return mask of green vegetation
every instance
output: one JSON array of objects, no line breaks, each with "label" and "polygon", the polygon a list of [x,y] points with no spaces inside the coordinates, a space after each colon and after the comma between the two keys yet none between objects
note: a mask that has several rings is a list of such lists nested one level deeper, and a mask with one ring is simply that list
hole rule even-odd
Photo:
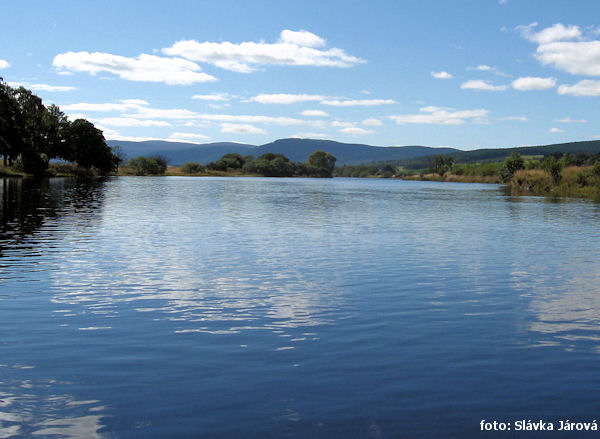
[{"label": "green vegetation", "polygon": [[101,131],[84,118],[70,122],[62,111],[55,105],[45,107],[39,97],[23,87],[13,89],[0,78],[0,154],[3,158],[3,167],[1,171],[2,175],[54,175],[50,160],[57,160],[75,163],[80,174],[84,171],[87,175],[108,174],[118,167],[120,160],[107,145]]},{"label": "green vegetation", "polygon": [[205,166],[196,162],[189,162],[178,168],[167,166],[167,160],[158,156],[150,157],[139,157],[131,160],[125,165],[120,168],[120,175],[181,175],[203,175],[208,176],[247,175],[273,177],[309,177],[332,178],[336,160],[333,155],[323,151],[314,151],[309,157],[306,163],[293,162],[283,154],[266,153],[255,159],[253,156],[242,156],[236,153],[228,153],[215,162],[209,163]]},{"label": "green vegetation", "polygon": [[134,175],[138,176],[147,175],[164,175],[167,169],[167,160],[161,156],[145,157],[142,156],[135,158],[129,160],[126,165],[121,167],[120,173],[124,175]]}]

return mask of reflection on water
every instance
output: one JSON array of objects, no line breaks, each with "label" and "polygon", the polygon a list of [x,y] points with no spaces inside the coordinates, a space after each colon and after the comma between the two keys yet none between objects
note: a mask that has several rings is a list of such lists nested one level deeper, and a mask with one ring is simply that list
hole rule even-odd
[{"label": "reflection on water", "polygon": [[594,416],[595,396],[585,392],[595,378],[600,336],[598,287],[600,283],[599,206],[583,201],[548,202],[539,198],[510,197],[496,186],[372,180],[141,178],[84,181],[3,180],[0,231],[0,412],[0,437],[343,437],[477,437],[480,417]]},{"label": "reflection on water", "polygon": [[[43,382],[36,382],[29,380],[2,382],[0,394],[0,437],[5,438],[26,438],[24,437],[79,439],[84,438],[99,439],[105,436],[99,431],[104,427],[102,420],[107,409],[96,400],[76,400],[72,395],[58,395],[53,393],[53,389],[58,386],[68,385],[68,383],[59,383],[55,380],[50,380]],[[0,365],[0,371],[4,372],[8,369],[19,370],[31,369],[31,367]]]}]

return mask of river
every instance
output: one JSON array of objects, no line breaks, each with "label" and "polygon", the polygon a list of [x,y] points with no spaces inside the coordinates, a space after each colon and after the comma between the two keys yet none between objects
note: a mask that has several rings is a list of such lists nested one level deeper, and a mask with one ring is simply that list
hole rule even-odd
[{"label": "river", "polygon": [[[589,422],[600,419],[600,232],[600,205],[589,201],[508,196],[501,186],[371,179],[332,179],[118,177],[95,181],[4,179],[0,185],[0,438],[365,438],[530,437],[513,430],[517,420]],[[480,431],[483,420],[511,423],[512,432]],[[589,433],[570,432],[568,437],[588,437]]]}]

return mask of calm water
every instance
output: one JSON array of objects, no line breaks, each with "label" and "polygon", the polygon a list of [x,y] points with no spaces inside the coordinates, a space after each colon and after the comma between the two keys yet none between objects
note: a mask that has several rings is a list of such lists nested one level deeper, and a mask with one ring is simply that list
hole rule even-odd
[{"label": "calm water", "polygon": [[[0,438],[373,438],[532,437],[526,432],[480,432],[480,420],[600,421],[600,206],[587,201],[508,197],[498,186],[351,179],[131,178],[82,183],[67,179],[42,183],[4,179],[0,195]],[[554,432],[533,437],[599,437],[595,434]]]}]

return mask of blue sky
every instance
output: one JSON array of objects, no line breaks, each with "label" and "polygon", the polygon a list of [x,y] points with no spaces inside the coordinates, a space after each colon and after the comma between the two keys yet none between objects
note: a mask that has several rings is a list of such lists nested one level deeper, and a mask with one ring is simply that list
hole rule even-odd
[{"label": "blue sky", "polygon": [[543,144],[600,139],[600,2],[584,0],[324,1],[135,1],[22,1],[3,1],[0,19],[0,76],[11,85],[23,84],[43,98],[45,104],[55,103],[72,118],[85,117],[102,129],[107,139],[137,140],[158,139],[202,143],[230,141],[259,145],[285,137],[325,138],[345,142],[386,146],[407,145],[450,146],[465,149]]}]

